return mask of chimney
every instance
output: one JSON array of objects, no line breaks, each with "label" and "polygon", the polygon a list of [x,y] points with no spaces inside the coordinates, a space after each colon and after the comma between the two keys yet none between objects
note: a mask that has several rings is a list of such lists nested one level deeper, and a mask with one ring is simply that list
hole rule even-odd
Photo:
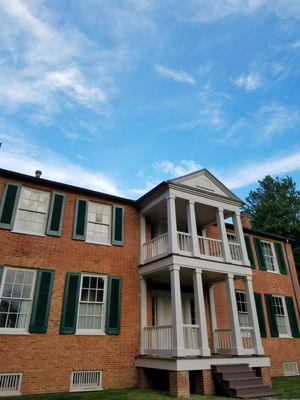
[{"label": "chimney", "polygon": [[35,176],[36,178],[40,178],[42,174],[42,171],[40,170],[36,170],[35,172]]},{"label": "chimney", "polygon": [[242,212],[241,215],[241,222],[243,227],[249,229],[251,229],[252,225],[251,227],[251,218],[250,214],[246,212]]}]

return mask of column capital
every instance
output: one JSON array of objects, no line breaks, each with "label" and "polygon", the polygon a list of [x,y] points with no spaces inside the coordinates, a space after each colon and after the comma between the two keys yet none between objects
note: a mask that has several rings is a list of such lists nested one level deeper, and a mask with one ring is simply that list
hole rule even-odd
[{"label": "column capital", "polygon": [[176,197],[174,193],[169,193],[166,198],[168,200],[173,199],[174,201]]},{"label": "column capital", "polygon": [[253,277],[248,275],[245,277],[246,281],[251,282],[253,281]]},{"label": "column capital", "polygon": [[190,199],[188,201],[190,205],[194,205],[195,203],[195,201]]},{"label": "column capital", "polygon": [[236,210],[238,211],[234,211],[234,214],[238,217],[240,217],[241,213],[240,215],[240,210]]},{"label": "column capital", "polygon": [[218,207],[218,211],[222,213],[224,213],[224,208],[222,207]]},{"label": "column capital", "polygon": [[201,276],[203,271],[202,268],[198,268],[198,267],[194,269],[193,273],[196,275],[197,274],[201,274]]},{"label": "column capital", "polygon": [[182,268],[178,265],[170,265],[169,268],[170,273],[172,271],[180,271],[180,268]]},{"label": "column capital", "polygon": [[228,273],[227,276],[228,279],[232,279],[233,281],[234,275],[233,273]]}]

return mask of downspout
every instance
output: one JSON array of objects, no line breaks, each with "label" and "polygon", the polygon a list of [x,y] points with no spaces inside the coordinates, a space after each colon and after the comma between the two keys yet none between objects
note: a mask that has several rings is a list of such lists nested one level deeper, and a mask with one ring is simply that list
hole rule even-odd
[{"label": "downspout", "polygon": [[289,240],[287,239],[284,247],[285,249],[286,258],[288,263],[288,266],[291,278],[294,294],[296,301],[298,312],[299,318],[300,316],[300,308],[299,301],[298,301],[296,289],[294,279],[291,268],[290,258],[288,253],[287,250],[287,245],[289,242]]}]

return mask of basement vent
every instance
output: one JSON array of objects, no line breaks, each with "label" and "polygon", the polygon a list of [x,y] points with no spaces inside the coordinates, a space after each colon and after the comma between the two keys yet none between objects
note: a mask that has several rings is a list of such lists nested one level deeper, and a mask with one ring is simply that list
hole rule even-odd
[{"label": "basement vent", "polygon": [[299,375],[297,362],[285,362],[287,363],[283,363],[283,368],[284,376],[288,376]]},{"label": "basement vent", "polygon": [[1,373],[0,376],[0,396],[10,396],[21,394],[20,389],[21,389],[22,373]]},{"label": "basement vent", "polygon": [[80,391],[91,391],[102,390],[102,371],[75,371],[77,372],[72,372],[71,381],[71,385],[70,390],[71,392]]}]

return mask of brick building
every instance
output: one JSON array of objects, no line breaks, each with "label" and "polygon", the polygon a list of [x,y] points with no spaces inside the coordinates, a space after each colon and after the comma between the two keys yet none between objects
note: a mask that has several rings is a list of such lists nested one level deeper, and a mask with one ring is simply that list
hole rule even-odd
[{"label": "brick building", "polygon": [[[251,230],[250,226],[243,228],[239,210],[242,202],[209,172],[204,170],[162,183],[138,200],[134,201],[0,169],[0,362],[0,395],[122,388],[137,386],[167,388],[175,396],[193,393],[213,393],[221,366],[249,365],[254,372],[253,382],[270,383],[270,376],[297,374],[300,356],[299,323],[299,288],[290,245],[284,238]],[[267,387],[257,385],[256,394]],[[230,217],[233,224],[224,223]]]}]

